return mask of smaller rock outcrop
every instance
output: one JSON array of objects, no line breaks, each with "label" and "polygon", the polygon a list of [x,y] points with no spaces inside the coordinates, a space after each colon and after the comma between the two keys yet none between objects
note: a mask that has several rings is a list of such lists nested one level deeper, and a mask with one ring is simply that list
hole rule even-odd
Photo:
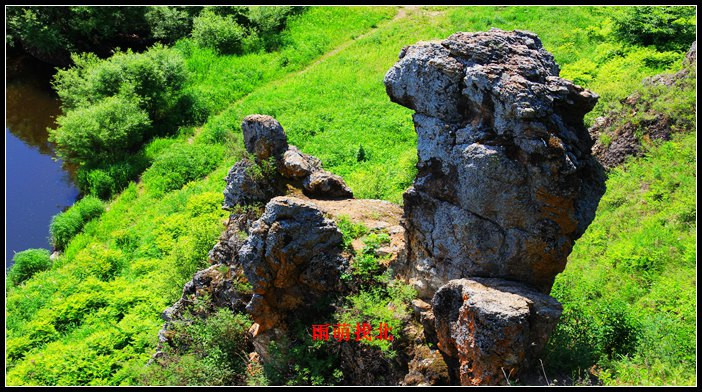
[{"label": "smaller rock outcrop", "polygon": [[266,206],[264,214],[252,225],[249,236],[240,249],[238,257],[242,264],[246,276],[253,289],[253,296],[245,309],[261,327],[260,332],[273,328],[289,313],[297,309],[312,306],[327,292],[339,291],[339,276],[342,270],[346,268],[347,260],[341,256],[343,245],[342,235],[332,220],[325,218],[317,206],[307,201],[293,197],[282,196],[272,199]]},{"label": "smaller rock outcrop", "polygon": [[272,198],[286,194],[288,185],[301,189],[304,194],[312,198],[327,199],[340,199],[353,198],[353,193],[341,177],[324,170],[321,162],[318,158],[301,152],[296,146],[288,145],[286,135],[280,123],[271,116],[255,114],[245,117],[241,124],[246,150],[254,159],[242,159],[231,168],[226,178],[227,185],[224,192],[225,200],[223,205],[224,209],[232,209],[238,205],[247,205],[266,202]]},{"label": "smaller rock outcrop", "polygon": [[265,115],[256,114],[247,116],[243,119],[241,127],[246,150],[255,155],[258,160],[266,160],[272,157],[279,158],[288,148],[287,137],[280,123],[272,117]]},{"label": "smaller rock outcrop", "polygon": [[529,368],[545,346],[549,336],[560,316],[562,307],[555,299],[532,289],[525,285],[500,279],[486,279],[475,278],[453,280],[440,288],[433,297],[432,304],[439,349],[448,357],[458,361],[457,370],[461,385],[485,385],[508,384],[509,380],[516,380],[523,371]]},{"label": "smaller rock outcrop", "polygon": [[303,153],[296,146],[290,146],[283,155],[279,169],[280,174],[287,178],[294,179],[302,179],[310,175],[315,172],[322,170],[322,165],[320,160],[313,156]]},{"label": "smaller rock outcrop", "polygon": [[281,193],[277,176],[268,176],[259,174],[261,167],[256,163],[244,158],[236,163],[230,170],[226,178],[226,185],[224,193],[225,197],[223,207],[226,209],[231,209],[238,205],[248,205],[258,203],[264,203],[273,197]]},{"label": "smaller rock outcrop", "polygon": [[312,173],[306,177],[303,183],[303,188],[305,193],[310,196],[315,197],[346,198],[353,197],[353,193],[340,176],[335,175],[326,171],[320,170]]}]

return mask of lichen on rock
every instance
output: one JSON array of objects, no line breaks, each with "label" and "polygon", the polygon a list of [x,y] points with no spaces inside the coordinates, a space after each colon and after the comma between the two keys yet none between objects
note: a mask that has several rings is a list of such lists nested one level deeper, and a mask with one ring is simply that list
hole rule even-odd
[{"label": "lichen on rock", "polygon": [[272,199],[266,206],[264,214],[252,225],[249,236],[239,251],[238,256],[254,294],[246,309],[261,327],[261,332],[276,326],[289,312],[313,305],[326,292],[340,291],[339,275],[346,266],[347,260],[341,255],[343,248],[343,236],[332,220],[325,218],[317,206],[307,201],[293,197],[284,196]]},{"label": "lichen on rock", "polygon": [[440,285],[451,279],[474,276],[499,277],[526,282],[547,293],[556,275],[562,271],[573,244],[593,219],[597,204],[604,191],[604,176],[597,162],[590,155],[591,140],[582,118],[597,103],[597,95],[558,77],[558,67],[535,34],[521,31],[507,32],[494,29],[482,33],[457,33],[440,42],[419,43],[402,50],[399,61],[385,75],[386,90],[392,100],[416,111],[413,117],[418,137],[418,174],[412,187],[404,195],[405,215],[411,277],[423,297],[429,298]]}]

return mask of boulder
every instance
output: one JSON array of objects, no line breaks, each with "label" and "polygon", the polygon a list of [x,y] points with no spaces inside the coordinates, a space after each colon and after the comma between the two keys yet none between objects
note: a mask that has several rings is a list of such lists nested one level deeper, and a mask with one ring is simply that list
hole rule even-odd
[{"label": "boulder", "polygon": [[248,237],[239,251],[239,259],[242,264],[245,275],[252,287],[253,296],[245,309],[260,326],[260,332],[273,328],[294,310],[313,306],[326,293],[340,290],[339,272],[346,268],[348,261],[342,257],[343,240],[342,235],[332,220],[326,219],[320,210],[313,203],[293,197],[274,197],[267,205],[261,218],[253,223]]},{"label": "boulder", "polygon": [[414,110],[413,120],[418,137],[418,174],[412,186],[404,195],[404,219],[408,251],[408,274],[422,297],[430,298],[439,286],[452,279],[475,276],[498,277],[523,282],[548,293],[556,275],[563,270],[574,241],[581,236],[593,218],[600,198],[604,191],[604,171],[590,153],[592,142],[582,118],[597,102],[597,95],[557,76],[559,68],[535,34],[522,31],[507,32],[493,29],[483,33],[457,33],[440,42],[424,42],[402,49],[399,60],[385,75],[385,86],[391,100]]},{"label": "boulder", "polygon": [[325,198],[352,198],[353,194],[350,188],[345,183],[343,179],[339,176],[323,170],[319,170],[312,173],[304,179],[303,186],[303,192],[310,197]]},{"label": "boulder", "polygon": [[273,197],[279,194],[278,187],[279,187],[278,178],[256,175],[261,169],[256,163],[244,158],[236,163],[229,171],[226,180],[223,209],[232,209],[238,205],[247,205],[257,203],[265,203]]},{"label": "boulder", "polygon": [[524,284],[498,279],[455,279],[440,288],[433,297],[432,303],[439,349],[448,357],[457,361],[456,372],[461,385],[504,385],[519,378],[521,374],[537,361],[562,311],[561,305],[553,298],[530,288]]},{"label": "boulder", "polygon": [[279,158],[288,148],[287,137],[280,123],[272,117],[267,115],[253,114],[244,118],[241,126],[246,150],[250,153],[255,155],[259,160],[265,160],[271,157]]},{"label": "boulder", "polygon": [[306,177],[313,173],[322,169],[321,161],[316,157],[303,153],[296,146],[290,146],[283,155],[279,167],[279,171],[284,177],[294,179]]}]

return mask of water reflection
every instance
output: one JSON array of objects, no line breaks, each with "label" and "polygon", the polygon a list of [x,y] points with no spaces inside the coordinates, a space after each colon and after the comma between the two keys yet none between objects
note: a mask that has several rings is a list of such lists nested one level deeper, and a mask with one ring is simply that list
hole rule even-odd
[{"label": "water reflection", "polygon": [[58,99],[50,89],[49,83],[50,77],[41,66],[34,66],[30,64],[6,83],[6,132],[5,136],[6,168],[6,267],[12,264],[13,253],[30,248],[50,248],[48,237],[48,229],[51,217],[71,205],[79,194],[72,181],[72,171],[55,158],[52,146],[48,141],[47,127],[53,127],[55,119],[60,112]]}]

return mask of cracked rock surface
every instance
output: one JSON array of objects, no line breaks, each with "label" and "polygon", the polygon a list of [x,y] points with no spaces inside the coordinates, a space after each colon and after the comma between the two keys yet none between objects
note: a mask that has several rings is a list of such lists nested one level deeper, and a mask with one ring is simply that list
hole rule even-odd
[{"label": "cracked rock surface", "polygon": [[597,102],[597,95],[557,76],[559,68],[535,34],[521,31],[507,32],[494,29],[483,33],[457,33],[440,42],[424,42],[402,49],[399,60],[385,75],[385,86],[391,100],[414,110],[413,120],[418,137],[418,175],[404,198],[409,267],[409,275],[422,297],[430,298],[439,286],[452,279],[475,276],[504,278],[524,282],[543,292],[548,292],[556,275],[563,270],[574,241],[581,236],[593,218],[599,200],[604,191],[604,173],[590,153],[592,142],[582,118]]},{"label": "cracked rock surface", "polygon": [[457,370],[461,385],[484,385],[507,384],[508,380],[514,380],[537,359],[561,313],[562,307],[554,298],[536,291],[523,284],[499,279],[486,279],[476,278],[454,280],[441,287],[435,295],[432,303],[439,349],[449,357],[457,359]]}]

